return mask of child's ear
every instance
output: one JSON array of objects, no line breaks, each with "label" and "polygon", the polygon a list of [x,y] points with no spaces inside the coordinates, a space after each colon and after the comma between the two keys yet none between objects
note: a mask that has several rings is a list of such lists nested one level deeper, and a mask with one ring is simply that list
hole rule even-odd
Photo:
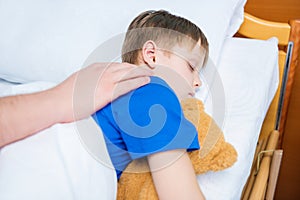
[{"label": "child's ear", "polygon": [[150,68],[154,69],[155,67],[156,58],[157,54],[157,47],[154,41],[149,40],[145,42],[143,46],[142,52],[142,56],[144,61]]}]

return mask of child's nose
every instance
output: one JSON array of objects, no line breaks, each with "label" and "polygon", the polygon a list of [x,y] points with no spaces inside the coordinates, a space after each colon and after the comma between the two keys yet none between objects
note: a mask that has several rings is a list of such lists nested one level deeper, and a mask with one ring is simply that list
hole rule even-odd
[{"label": "child's nose", "polygon": [[193,84],[195,89],[198,89],[202,84],[202,82],[201,81],[198,73],[195,73],[194,77],[194,81]]}]

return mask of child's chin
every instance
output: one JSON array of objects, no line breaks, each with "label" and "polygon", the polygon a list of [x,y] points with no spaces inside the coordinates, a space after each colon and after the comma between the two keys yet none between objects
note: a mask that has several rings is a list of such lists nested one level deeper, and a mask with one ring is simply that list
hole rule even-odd
[{"label": "child's chin", "polygon": [[181,100],[187,99],[190,98],[194,98],[196,96],[193,94],[189,94],[182,96]]},{"label": "child's chin", "polygon": [[188,98],[194,98],[195,96],[195,94],[193,93],[189,93],[188,96]]}]

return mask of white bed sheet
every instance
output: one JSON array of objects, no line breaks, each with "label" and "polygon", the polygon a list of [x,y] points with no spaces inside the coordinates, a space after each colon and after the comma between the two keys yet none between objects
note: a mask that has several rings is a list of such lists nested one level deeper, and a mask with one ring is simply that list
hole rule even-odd
[{"label": "white bed sheet", "polygon": [[[256,144],[261,126],[268,107],[278,85],[277,50],[276,41],[261,41],[245,39],[227,39],[225,43],[221,57],[220,64],[217,68],[224,89],[225,97],[219,101],[225,101],[225,117],[221,126],[224,132],[226,140],[232,144],[238,151],[238,160],[233,167],[220,172],[211,172],[198,176],[198,181],[203,192],[208,200],[219,199],[240,199],[241,192],[249,174]],[[33,136],[12,144],[0,149],[0,199],[97,199],[114,199],[116,192],[116,179],[114,170],[94,159],[87,151],[80,142],[77,132],[78,123],[59,124],[45,130]],[[0,81],[0,96],[41,90],[53,86],[53,83],[40,82],[18,85]],[[214,116],[216,111],[212,105],[214,96],[209,92],[205,104],[207,112]],[[96,125],[91,118],[78,122],[91,126]],[[106,152],[105,144],[101,143],[99,152]],[[216,83],[217,79],[211,82]],[[87,127],[87,132],[91,131]]]},{"label": "white bed sheet", "polygon": [[[217,200],[221,199],[232,200],[236,200],[240,199],[241,193],[249,175],[256,146],[262,124],[268,108],[278,86],[279,81],[278,60],[277,40],[273,38],[268,41],[264,41],[238,38],[228,38],[225,43],[220,62],[220,64],[217,68],[224,89],[225,97],[225,119],[221,125],[225,135],[225,139],[235,147],[238,153],[238,160],[231,168],[218,172],[211,172],[198,176],[198,182],[203,192],[208,200]],[[213,113],[212,104],[212,95],[211,93],[205,103],[207,112],[214,116],[218,114]],[[218,82],[216,77],[213,83]],[[215,99],[221,97],[215,95]],[[222,101],[222,99],[217,99],[217,101]]]},{"label": "white bed sheet", "polygon": [[[101,152],[103,162],[99,162],[89,154],[82,144],[78,132],[78,127],[82,131],[89,133],[96,131],[97,133],[101,132],[92,118],[87,118],[76,123],[62,124],[55,125],[30,137],[6,146],[0,149],[0,200],[15,200],[20,199],[37,200],[41,199],[46,200],[63,200],[86,199],[96,200],[103,199],[115,199],[117,182],[114,169],[107,165],[110,161],[102,134],[98,134],[99,138],[97,152]],[[51,87],[55,84],[47,82],[37,82],[26,84],[13,84],[0,80],[0,96],[4,96],[37,91]]]}]

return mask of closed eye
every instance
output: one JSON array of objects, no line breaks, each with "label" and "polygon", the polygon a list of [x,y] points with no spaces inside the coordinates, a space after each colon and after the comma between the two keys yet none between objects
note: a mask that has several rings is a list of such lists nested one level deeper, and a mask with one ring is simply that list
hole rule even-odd
[{"label": "closed eye", "polygon": [[191,71],[191,72],[195,72],[195,71],[199,73],[199,68],[194,66],[188,62],[188,65]]},{"label": "closed eye", "polygon": [[191,71],[194,72],[195,71],[195,67],[193,66],[189,63],[188,64],[188,65]]}]

